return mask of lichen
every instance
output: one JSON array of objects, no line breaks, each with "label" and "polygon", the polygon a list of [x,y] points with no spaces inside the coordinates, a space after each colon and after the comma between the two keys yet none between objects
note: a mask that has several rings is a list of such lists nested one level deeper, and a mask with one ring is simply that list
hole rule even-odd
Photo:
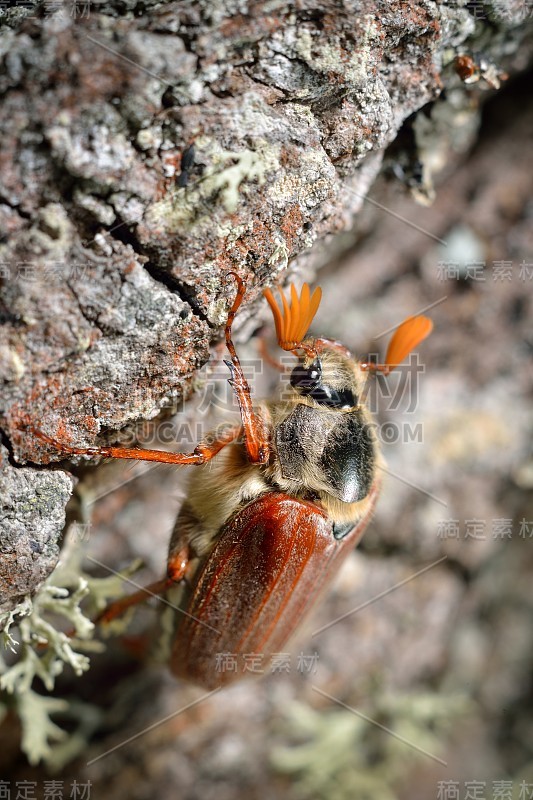
[{"label": "lichen", "polygon": [[[20,718],[22,730],[21,746],[31,765],[43,760],[50,768],[58,768],[81,752],[87,743],[87,739],[98,724],[101,712],[95,706],[56,697],[50,697],[35,690],[35,682],[39,678],[48,693],[54,690],[57,678],[67,665],[79,677],[90,668],[90,660],[87,653],[104,650],[103,643],[94,640],[95,626],[90,617],[106,606],[110,600],[123,594],[122,579],[138,568],[138,562],[121,574],[105,578],[94,578],[82,571],[80,563],[83,551],[70,535],[63,549],[61,562],[34,597],[26,596],[11,612],[3,614],[0,622],[4,627],[2,635],[4,647],[11,652],[7,659],[0,657],[0,688],[4,694],[0,699],[0,720],[9,706],[14,706]],[[76,720],[78,727],[69,733],[50,718],[57,714]],[[65,622],[70,629],[66,634],[62,628]]]},{"label": "lichen", "polygon": [[290,253],[285,241],[280,237],[275,239],[274,240],[275,248],[269,259],[269,264],[276,266],[279,272],[280,272],[287,268]]},{"label": "lichen", "polygon": [[361,17],[361,26],[359,31],[358,46],[350,53],[346,42],[341,44],[340,39],[332,39],[331,43],[325,44],[321,41],[319,46],[309,30],[304,29],[299,33],[295,43],[296,54],[301,58],[316,72],[327,74],[335,73],[343,76],[344,81],[356,87],[365,81],[370,68],[371,58],[371,45],[379,41],[379,28],[372,14]]},{"label": "lichen", "polygon": [[194,140],[198,162],[208,162],[202,177],[190,186],[173,189],[171,197],[155,203],[147,212],[147,220],[161,220],[169,231],[177,233],[185,233],[193,228],[198,229],[205,225],[213,226],[213,205],[219,203],[228,215],[236,211],[240,201],[241,185],[245,182],[257,181],[259,186],[265,182],[267,174],[279,168],[278,148],[260,137],[255,140],[253,149],[231,150],[221,147],[219,143],[210,137],[202,136]]},{"label": "lichen", "polygon": [[[268,146],[266,141],[261,141],[255,150],[246,149],[239,152],[224,150],[219,151],[213,161],[213,172],[207,175],[204,182],[205,191],[210,195],[220,192],[220,200],[227,213],[234,213],[239,203],[239,186],[245,181],[257,180],[260,185],[264,183],[266,174],[277,167],[277,163],[272,148]],[[220,172],[215,168],[221,164],[223,168]]]},{"label": "lichen", "polygon": [[273,749],[271,758],[274,769],[278,772],[292,776],[291,798],[321,800],[351,800],[356,797],[360,800],[397,800],[394,788],[416,760],[427,759],[429,753],[434,759],[441,758],[446,734],[451,724],[468,710],[469,702],[463,695],[425,694],[385,695],[380,697],[375,706],[367,715],[397,734],[393,736],[363,717],[344,708],[327,711],[319,711],[299,703],[293,703],[288,709],[284,728],[292,743]]}]

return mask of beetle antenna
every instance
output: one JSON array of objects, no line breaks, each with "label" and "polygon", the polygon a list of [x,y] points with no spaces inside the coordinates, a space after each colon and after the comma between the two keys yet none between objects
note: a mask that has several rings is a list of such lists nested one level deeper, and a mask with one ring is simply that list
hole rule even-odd
[{"label": "beetle antenna", "polygon": [[270,289],[265,289],[264,295],[273,313],[278,343],[281,348],[288,351],[302,349],[309,354],[315,353],[308,345],[304,346],[302,342],[318,309],[321,300],[322,292],[320,287],[316,287],[312,295],[308,284],[304,283],[299,297],[294,285],[290,285],[291,303],[289,304],[281,288],[278,289],[282,302],[283,312]]},{"label": "beetle antenna", "polygon": [[386,355],[384,364],[377,364],[364,362],[360,364],[361,369],[369,371],[378,371],[387,374],[403,362],[412,351],[430,334],[433,329],[433,324],[430,319],[422,315],[409,317],[397,327],[389,344]]}]

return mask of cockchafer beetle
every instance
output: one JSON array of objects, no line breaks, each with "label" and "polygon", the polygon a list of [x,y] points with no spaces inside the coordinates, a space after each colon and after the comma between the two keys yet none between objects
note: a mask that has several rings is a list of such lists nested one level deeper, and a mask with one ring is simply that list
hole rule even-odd
[{"label": "cockchafer beetle", "polygon": [[[323,338],[305,338],[321,301],[320,287],[312,293],[305,283],[299,296],[292,285],[290,304],[280,289],[281,308],[268,288],[264,293],[273,313],[279,347],[299,357],[282,400],[268,399],[253,407],[249,385],[245,378],[231,337],[232,323],[245,295],[244,281],[231,272],[239,287],[225,326],[225,341],[231,357],[226,363],[231,372],[230,382],[239,404],[241,421],[199,444],[190,454],[109,446],[84,448],[67,445],[33,429],[40,438],[69,454],[143,460],[200,467],[191,476],[188,491],[170,539],[167,577],[112,604],[99,619],[109,621],[151,594],[164,592],[181,580],[186,586],[176,629],[170,667],[176,675],[210,689],[246,675],[245,658],[255,653],[267,657],[281,650],[363,534],[378,494],[380,454],[369,411],[361,400],[368,370],[389,373],[431,332],[432,322],[422,315],[409,318],[396,329],[383,364],[359,363],[341,343]],[[239,668],[221,673],[216,664],[222,654],[231,654]]]}]

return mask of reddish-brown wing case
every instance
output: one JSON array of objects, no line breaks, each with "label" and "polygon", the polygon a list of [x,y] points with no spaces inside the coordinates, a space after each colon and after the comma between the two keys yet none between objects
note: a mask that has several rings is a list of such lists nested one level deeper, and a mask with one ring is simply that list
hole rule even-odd
[{"label": "reddish-brown wing case", "polygon": [[[280,651],[337,570],[333,567],[352,550],[364,531],[370,515],[370,511],[344,539],[335,540],[332,523],[318,506],[282,493],[273,492],[262,496],[239,511],[224,525],[213,549],[200,569],[185,608],[186,614],[178,626],[171,666],[176,675],[208,688],[213,688],[242,678],[250,669],[250,661],[244,655],[261,654],[261,668],[268,672],[270,655]],[[231,668],[224,661],[224,653],[233,656],[237,667]]]}]

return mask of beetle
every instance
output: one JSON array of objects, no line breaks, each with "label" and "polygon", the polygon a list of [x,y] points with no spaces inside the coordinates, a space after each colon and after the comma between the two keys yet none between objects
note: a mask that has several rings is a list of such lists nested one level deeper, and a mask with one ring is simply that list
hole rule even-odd
[{"label": "beetle", "polygon": [[[357,361],[339,341],[306,336],[321,299],[320,287],[312,293],[306,283],[299,294],[291,285],[289,302],[280,288],[281,305],[269,288],[264,293],[273,313],[278,345],[298,358],[282,398],[264,400],[255,406],[232,340],[232,325],[247,290],[241,278],[232,272],[238,289],[225,326],[225,341],[229,354],[230,382],[240,407],[240,423],[220,429],[188,454],[110,446],[82,448],[64,444],[36,430],[38,436],[66,453],[195,465],[199,468],[191,475],[187,496],[179,513],[170,539],[166,577],[145,589],[114,602],[98,619],[107,622],[153,593],[161,594],[180,581],[185,588],[171,656],[171,669],[176,675],[209,689],[234,681],[246,675],[246,660],[252,653],[267,657],[281,650],[334,576],[341,562],[359,542],[370,518],[379,490],[380,453],[370,413],[362,399],[368,371],[390,372],[431,332],[432,322],[424,316],[411,317],[396,329],[383,365]],[[220,656],[230,653],[238,669],[220,672]]]}]

